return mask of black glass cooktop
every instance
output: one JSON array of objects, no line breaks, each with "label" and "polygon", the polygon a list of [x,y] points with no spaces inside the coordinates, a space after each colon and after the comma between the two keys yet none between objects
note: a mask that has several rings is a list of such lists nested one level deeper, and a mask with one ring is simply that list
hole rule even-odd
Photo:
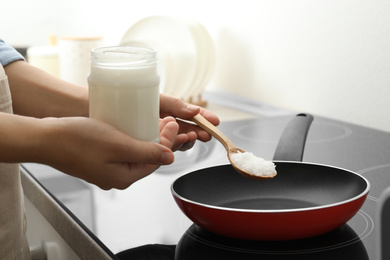
[{"label": "black glass cooktop", "polygon": [[[193,224],[183,235],[177,246],[176,253],[176,259],[283,259],[379,259],[378,248],[379,238],[378,231],[380,227],[377,218],[377,208],[380,195],[390,184],[390,134],[388,133],[315,116],[308,137],[303,161],[325,164],[340,167],[354,171],[366,177],[372,186],[366,201],[358,213],[345,225],[329,233],[316,237],[302,240],[273,242],[267,241],[249,241],[223,237],[209,232]],[[248,120],[222,123],[220,128],[237,146],[266,158],[272,158],[278,140],[285,126],[293,116]]]},{"label": "black glass cooktop", "polygon": [[[272,242],[266,241],[247,241],[224,237],[208,232],[195,225],[183,228],[183,235],[179,232],[180,240],[176,248],[176,260],[207,259],[312,259],[362,259],[379,260],[379,232],[381,228],[377,214],[378,207],[381,203],[380,198],[383,191],[390,186],[390,133],[375,130],[315,116],[308,135],[303,161],[325,164],[339,167],[354,171],[366,177],[372,186],[365,203],[360,210],[348,223],[333,231],[320,236],[301,240]],[[237,146],[267,159],[272,159],[276,146],[285,126],[295,115],[278,117],[260,118],[239,121],[223,122],[219,127],[231,140]],[[173,165],[158,170],[159,173],[169,176],[169,172],[181,172],[186,173],[188,167],[205,165],[212,166],[226,160],[226,154],[217,149],[219,144],[214,140],[207,143],[198,142],[192,150],[186,153],[177,154],[177,159]],[[56,195],[57,190],[53,189],[49,191]],[[96,239],[92,233],[92,238]]]}]

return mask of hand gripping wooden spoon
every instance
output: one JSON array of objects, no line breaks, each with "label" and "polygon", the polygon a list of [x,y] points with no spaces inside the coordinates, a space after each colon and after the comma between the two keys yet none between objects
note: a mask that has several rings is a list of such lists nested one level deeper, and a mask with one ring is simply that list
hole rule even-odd
[{"label": "hand gripping wooden spoon", "polygon": [[219,141],[226,149],[228,158],[231,164],[237,172],[246,177],[258,179],[267,179],[275,177],[277,173],[273,162],[262,159],[255,156],[251,153],[249,153],[241,149],[236,146],[228,139],[226,135],[221,132],[217,127],[212,124],[200,114],[198,114],[191,119],[203,129]]}]

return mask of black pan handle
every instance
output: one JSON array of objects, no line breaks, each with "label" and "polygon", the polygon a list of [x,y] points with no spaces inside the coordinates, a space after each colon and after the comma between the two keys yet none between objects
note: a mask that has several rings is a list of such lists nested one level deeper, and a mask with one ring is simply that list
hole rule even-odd
[{"label": "black pan handle", "polygon": [[313,120],[313,116],[309,114],[301,113],[293,118],[288,124],[285,128],[280,138],[274,155],[273,160],[278,161],[302,161],[303,157],[304,150],[309,129]]}]

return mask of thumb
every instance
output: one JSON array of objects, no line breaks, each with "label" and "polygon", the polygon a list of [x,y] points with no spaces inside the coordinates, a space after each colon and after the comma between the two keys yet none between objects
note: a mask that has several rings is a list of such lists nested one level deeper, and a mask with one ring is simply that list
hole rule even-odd
[{"label": "thumb", "polygon": [[170,164],[174,161],[174,157],[173,153],[169,148],[157,143],[141,141],[137,140],[133,142],[126,147],[127,152],[123,153],[122,157],[125,162],[132,163],[139,163],[159,165],[165,165]]}]

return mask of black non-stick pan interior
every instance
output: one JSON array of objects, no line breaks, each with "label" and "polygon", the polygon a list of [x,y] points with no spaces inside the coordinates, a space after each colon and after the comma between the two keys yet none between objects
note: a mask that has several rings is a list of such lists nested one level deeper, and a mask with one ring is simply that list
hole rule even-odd
[{"label": "black non-stick pan interior", "polygon": [[275,162],[278,175],[274,178],[269,180],[255,181],[244,177],[240,175],[229,165],[217,166],[196,171],[181,177],[173,184],[173,190],[184,199],[190,200],[194,202],[212,206],[250,210],[286,210],[322,206],[342,202],[353,198],[362,194],[367,188],[367,184],[361,177],[354,173],[347,170],[324,165],[296,162]]}]

